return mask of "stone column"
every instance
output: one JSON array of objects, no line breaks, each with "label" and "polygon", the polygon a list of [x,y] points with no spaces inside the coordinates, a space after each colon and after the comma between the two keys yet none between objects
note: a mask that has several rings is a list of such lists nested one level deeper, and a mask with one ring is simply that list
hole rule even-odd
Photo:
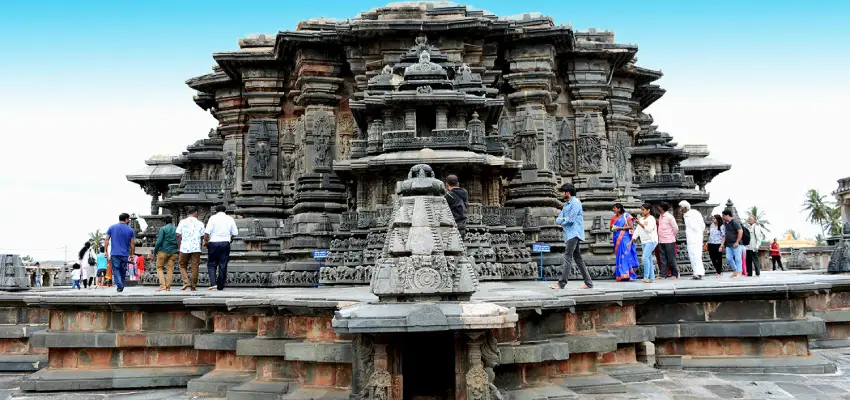
[{"label": "stone column", "polygon": [[215,94],[216,110],[214,114],[219,122],[218,131],[224,141],[223,151],[225,156],[224,167],[224,190],[236,190],[243,180],[245,156],[243,152],[244,146],[244,138],[248,128],[247,115],[244,110],[247,106],[247,102],[242,96],[242,86],[234,86],[216,90]]},{"label": "stone column", "polygon": [[610,129],[609,135],[611,143],[613,143],[612,150],[610,154],[618,192],[621,202],[637,204],[636,198],[637,194],[632,186],[632,176],[633,172],[631,160],[631,149],[634,143],[632,134],[637,124],[635,117],[639,103],[633,100],[635,84],[632,78],[619,77],[615,75],[612,80],[610,90],[608,115],[606,120]]}]

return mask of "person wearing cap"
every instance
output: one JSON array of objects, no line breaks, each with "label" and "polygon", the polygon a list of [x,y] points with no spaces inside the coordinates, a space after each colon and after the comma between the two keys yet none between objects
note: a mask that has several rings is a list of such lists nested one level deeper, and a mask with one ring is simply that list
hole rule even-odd
[{"label": "person wearing cap", "polygon": [[705,274],[705,270],[702,258],[704,233],[706,228],[705,220],[700,212],[691,208],[689,202],[683,200],[679,203],[685,224],[686,238],[686,246],[693,274],[693,279],[701,279]]},{"label": "person wearing cap", "polygon": [[[182,220],[179,224],[176,231],[177,237],[177,246],[179,250],[178,262],[180,267],[181,277],[183,281],[183,287],[179,290],[185,290],[188,288],[192,291],[196,290],[198,279],[201,254],[202,238],[205,231],[205,227],[203,223],[197,219],[198,215],[198,211],[197,207],[190,207],[188,210],[188,217]],[[191,262],[191,280],[190,280],[187,269]]]},{"label": "person wearing cap", "polygon": [[557,285],[551,287],[554,289],[564,289],[568,282],[568,277],[571,270],[573,262],[575,262],[584,280],[584,285],[579,288],[588,289],[593,287],[593,283],[581,255],[579,243],[585,239],[583,209],[581,202],[575,197],[576,189],[573,184],[565,183],[560,189],[564,203],[562,210],[555,222],[563,228],[565,245],[565,262],[563,266],[562,274]]}]

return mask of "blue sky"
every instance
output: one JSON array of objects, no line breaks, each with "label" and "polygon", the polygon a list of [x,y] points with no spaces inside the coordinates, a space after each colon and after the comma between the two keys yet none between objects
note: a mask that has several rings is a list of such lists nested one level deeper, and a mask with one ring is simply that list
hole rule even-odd
[{"label": "blue sky", "polygon": [[[142,191],[122,178],[126,173],[143,166],[143,160],[153,154],[177,154],[216,124],[213,118],[195,106],[184,80],[210,71],[213,51],[236,49],[238,39],[252,33],[270,33],[294,28],[299,20],[320,17],[345,19],[386,2],[333,1],[311,2],[275,1],[88,1],[82,2],[5,0],[0,8],[0,131],[4,136],[4,155],[0,157],[0,251],[18,250],[45,258],[61,258],[66,245],[74,251],[85,239],[85,232],[109,226],[121,211],[147,213],[148,200]],[[799,212],[804,191],[813,187],[829,194],[838,178],[850,174],[846,166],[847,130],[840,118],[850,105],[850,86],[844,73],[850,53],[850,2],[836,1],[641,1],[558,1],[483,1],[469,4],[503,16],[536,10],[580,30],[592,27],[615,31],[618,42],[639,44],[639,65],[662,70],[666,76],[659,82],[669,93],[649,109],[660,129],[674,135],[679,143],[704,143],[710,145],[713,156],[736,166],[709,186],[714,203],[730,197],[741,207],[757,205],[766,210],[776,232],[791,228],[814,234]],[[45,238],[45,225],[57,229]]]}]

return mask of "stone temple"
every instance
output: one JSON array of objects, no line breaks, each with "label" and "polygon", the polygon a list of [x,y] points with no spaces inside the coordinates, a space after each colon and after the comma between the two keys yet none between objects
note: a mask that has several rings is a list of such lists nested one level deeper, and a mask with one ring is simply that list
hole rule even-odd
[{"label": "stone temple", "polygon": [[[564,182],[574,183],[584,204],[587,239],[581,246],[594,279],[613,277],[613,247],[608,226],[612,203],[619,202],[634,210],[643,202],[676,204],[685,199],[709,216],[707,183],[731,166],[709,158],[707,146],[679,146],[669,134],[659,131],[647,109],[666,92],[656,83],[662,72],[637,66],[637,45],[615,43],[612,31],[578,31],[535,13],[504,18],[468,7],[444,3],[394,3],[343,21],[316,19],[299,22],[297,30],[242,38],[237,50],[215,53],[212,72],[186,81],[197,93],[193,101],[218,119],[218,126],[171,160],[150,159],[144,170],[127,175],[151,196],[151,215],[139,216],[149,224],[141,240],[152,241],[165,213],[182,219],[188,206],[198,206],[205,220],[215,205],[224,203],[236,217],[240,232],[232,247],[229,281],[231,286],[268,287],[368,284],[380,265],[397,196],[396,186],[416,164],[428,164],[437,180],[455,173],[470,194],[468,230],[463,242],[479,280],[533,280],[540,276],[537,254],[531,254],[531,243],[548,243],[553,251],[541,259],[546,277],[558,276],[563,260],[562,231],[553,221],[562,204],[557,189]],[[322,266],[311,255],[316,248],[330,251]],[[157,284],[151,267],[143,278],[145,285]],[[690,271],[685,251],[680,254],[683,272]],[[202,285],[209,280],[202,270]]]}]

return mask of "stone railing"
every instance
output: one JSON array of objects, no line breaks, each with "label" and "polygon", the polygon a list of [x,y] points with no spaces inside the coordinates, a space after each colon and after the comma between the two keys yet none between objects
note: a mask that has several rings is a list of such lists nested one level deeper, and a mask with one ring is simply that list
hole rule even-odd
[{"label": "stone railing", "polygon": [[424,148],[441,149],[464,149],[481,152],[485,152],[488,149],[483,136],[477,135],[470,135],[468,131],[464,129],[453,128],[449,129],[432,130],[429,134],[418,134],[412,130],[387,131],[383,133],[383,151],[391,151],[416,150]]}]

